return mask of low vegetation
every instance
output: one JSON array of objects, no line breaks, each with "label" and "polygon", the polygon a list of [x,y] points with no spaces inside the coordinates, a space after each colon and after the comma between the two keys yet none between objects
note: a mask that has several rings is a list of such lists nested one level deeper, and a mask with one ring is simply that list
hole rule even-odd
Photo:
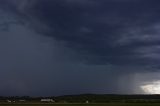
[{"label": "low vegetation", "polygon": [[147,106],[160,106],[160,95],[101,95],[89,94],[86,94],[82,95],[71,95],[52,97],[31,97],[27,96],[19,97],[18,96],[14,97],[0,97],[0,106],[37,106]]}]

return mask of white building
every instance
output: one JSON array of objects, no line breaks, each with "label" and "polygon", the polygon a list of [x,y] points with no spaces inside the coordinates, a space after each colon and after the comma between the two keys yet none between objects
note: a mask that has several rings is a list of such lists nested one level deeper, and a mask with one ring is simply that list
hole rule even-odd
[{"label": "white building", "polygon": [[86,103],[88,104],[89,102],[87,99]]},{"label": "white building", "polygon": [[7,100],[8,104],[9,103],[13,102],[11,100]]},{"label": "white building", "polygon": [[26,100],[19,100],[19,102],[26,102]]},{"label": "white building", "polygon": [[52,99],[41,99],[41,102],[56,102]]}]

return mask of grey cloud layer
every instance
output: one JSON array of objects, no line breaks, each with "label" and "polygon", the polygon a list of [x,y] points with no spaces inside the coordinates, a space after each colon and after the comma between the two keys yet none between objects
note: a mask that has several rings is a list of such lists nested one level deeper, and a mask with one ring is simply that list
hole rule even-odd
[{"label": "grey cloud layer", "polygon": [[[159,12],[160,8],[159,6],[160,2],[156,0],[149,1],[145,0],[33,0],[0,0],[0,7],[15,15],[18,20],[8,19],[5,21],[1,19],[0,28],[1,38],[0,47],[2,51],[0,57],[5,61],[0,61],[2,64],[1,68],[3,69],[0,79],[7,81],[0,90],[5,92],[10,91],[10,94],[14,93],[25,95],[23,94],[40,95],[50,95],[54,94],[56,95],[63,94],[96,92],[101,93],[108,93],[116,92],[120,93],[125,92],[131,92],[134,87],[131,87],[130,82],[125,84],[129,86],[125,88],[122,87],[123,91],[118,86],[118,82],[119,78],[124,76],[128,78],[129,74],[145,72],[151,72],[159,69],[158,63],[159,61],[159,41],[160,17]],[[7,75],[10,73],[8,77],[4,79],[3,75]],[[40,93],[42,91],[49,91],[44,94]],[[37,86],[43,88],[37,90]],[[7,17],[14,17],[11,15],[7,15]],[[11,56],[10,52],[14,52]],[[120,84],[123,83],[123,78]],[[27,78],[31,75],[30,79]],[[20,21],[21,23],[17,25]]]},{"label": "grey cloud layer", "polygon": [[[8,11],[0,10],[1,13],[0,18],[1,29],[0,30],[0,72],[0,80],[2,81],[1,85],[0,90],[1,95],[8,96],[19,95],[42,96],[48,96],[69,94],[84,93],[89,93],[87,92],[93,93],[98,92],[96,93],[112,92],[117,91],[117,88],[111,88],[116,86],[117,75],[113,75],[112,77],[116,77],[111,81],[115,81],[114,85],[109,83],[109,73],[111,73],[112,65],[88,65],[81,62],[80,57],[71,49],[65,47],[63,42],[57,41],[41,35],[33,30],[29,28],[28,24],[19,22],[19,18],[13,14],[9,13]],[[94,74],[90,74],[93,72],[94,70]]]},{"label": "grey cloud layer", "polygon": [[156,0],[151,1],[147,1],[141,0],[142,1],[124,0],[119,1],[115,0],[102,0],[98,1],[94,0],[81,1],[77,0],[62,0],[58,1],[44,0],[34,2],[34,5],[30,5],[29,0],[24,6],[23,2],[23,9],[26,8],[26,13],[24,13],[37,19],[48,27],[47,33],[45,29],[44,32],[47,35],[56,39],[66,42],[68,46],[76,50],[87,59],[87,61],[91,60],[92,61],[97,61],[97,63],[104,64],[108,63],[115,64],[124,64],[141,65],[147,63],[144,57],[142,60],[135,51],[137,51],[139,47],[149,48],[151,47],[159,45],[159,26],[159,21],[160,15],[158,14],[160,9],[159,6],[159,2]]}]

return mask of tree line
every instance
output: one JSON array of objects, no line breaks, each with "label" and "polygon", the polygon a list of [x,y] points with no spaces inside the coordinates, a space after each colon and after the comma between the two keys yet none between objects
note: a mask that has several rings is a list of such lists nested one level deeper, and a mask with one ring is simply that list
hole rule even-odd
[{"label": "tree line", "polygon": [[86,103],[86,101],[90,103],[110,103],[115,102],[113,103],[117,102],[132,103],[141,103],[146,102],[144,103],[148,102],[151,103],[149,102],[156,103],[160,103],[160,95],[119,95],[107,94],[103,95],[95,94],[84,94],[80,95],[70,95],[60,96],[44,97],[38,97],[22,96],[12,96],[8,97],[0,96],[0,102],[3,102],[7,100],[16,101],[21,100],[25,100],[27,102],[38,102],[42,99],[53,99],[55,102],[60,103]]}]

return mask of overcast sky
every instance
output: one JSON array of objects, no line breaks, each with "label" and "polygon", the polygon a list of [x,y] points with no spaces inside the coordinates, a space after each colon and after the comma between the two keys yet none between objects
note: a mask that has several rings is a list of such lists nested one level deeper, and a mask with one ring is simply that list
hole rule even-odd
[{"label": "overcast sky", "polygon": [[125,94],[150,93],[152,92],[147,92],[143,89],[145,85],[153,83],[160,80],[159,72],[160,66],[160,13],[160,0],[0,0],[0,82],[1,80],[0,89],[0,95],[5,96],[17,95],[22,96],[22,95],[35,96],[51,96],[73,94],[93,93],[100,94]]}]

